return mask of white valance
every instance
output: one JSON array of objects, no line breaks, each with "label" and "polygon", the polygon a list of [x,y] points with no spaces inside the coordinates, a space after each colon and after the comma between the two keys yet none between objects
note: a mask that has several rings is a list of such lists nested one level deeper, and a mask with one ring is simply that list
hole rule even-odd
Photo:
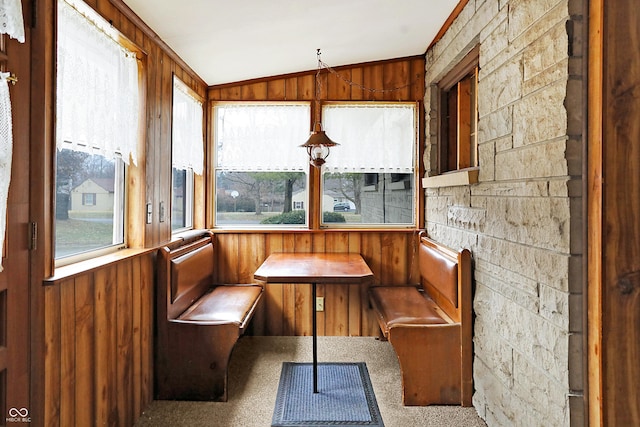
[{"label": "white valance", "polygon": [[23,21],[22,4],[21,0],[0,0],[0,33],[7,34],[23,44],[25,40],[24,25]]},{"label": "white valance", "polygon": [[127,165],[130,158],[137,164],[137,154],[139,113],[138,72],[137,60],[134,54],[126,49],[90,20],[64,1],[58,0],[57,98],[56,109],[56,140],[58,149],[66,148],[112,158],[120,156]]},{"label": "white valance", "polygon": [[310,133],[310,106],[306,104],[222,104],[215,107],[216,117],[215,136],[217,150],[216,163],[218,169],[242,171],[299,171],[308,169],[308,156],[306,150],[300,147],[308,138]]},{"label": "white valance", "polygon": [[322,115],[323,128],[329,138],[340,145],[331,148],[330,154],[323,168],[328,171],[337,172],[369,172],[412,173],[414,169],[417,131],[416,124],[416,104],[394,104],[368,103],[366,104],[329,104],[323,106]]},{"label": "white valance", "polygon": [[2,261],[7,215],[7,203],[11,174],[13,146],[12,127],[12,118],[10,97],[7,79],[10,73],[0,73],[0,272],[3,271]]},{"label": "white valance", "polygon": [[191,168],[195,174],[201,175],[203,172],[204,158],[203,147],[203,112],[202,103],[189,94],[183,84],[174,76],[173,97],[172,142],[172,164],[174,168],[184,170]]}]

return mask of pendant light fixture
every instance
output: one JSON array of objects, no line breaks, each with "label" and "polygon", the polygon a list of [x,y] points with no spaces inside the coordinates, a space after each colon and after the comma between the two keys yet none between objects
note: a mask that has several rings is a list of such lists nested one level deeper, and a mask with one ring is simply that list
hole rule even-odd
[{"label": "pendant light fixture", "polygon": [[317,49],[318,67],[315,80],[315,118],[313,129],[308,140],[300,146],[306,148],[310,159],[310,164],[316,167],[321,167],[325,162],[330,153],[330,147],[337,146],[338,144],[330,139],[322,128],[322,124],[320,118],[321,114],[319,97],[320,87],[320,81],[319,77],[322,65],[320,49]]}]

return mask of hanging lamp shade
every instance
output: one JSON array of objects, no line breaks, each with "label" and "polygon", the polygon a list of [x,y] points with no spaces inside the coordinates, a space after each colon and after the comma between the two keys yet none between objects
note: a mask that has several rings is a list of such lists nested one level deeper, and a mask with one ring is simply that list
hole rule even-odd
[{"label": "hanging lamp shade", "polygon": [[305,147],[309,156],[311,164],[316,167],[322,166],[325,162],[330,153],[330,147],[337,146],[339,144],[331,140],[322,129],[322,126],[320,122],[315,122],[313,130],[309,138],[301,147]]}]

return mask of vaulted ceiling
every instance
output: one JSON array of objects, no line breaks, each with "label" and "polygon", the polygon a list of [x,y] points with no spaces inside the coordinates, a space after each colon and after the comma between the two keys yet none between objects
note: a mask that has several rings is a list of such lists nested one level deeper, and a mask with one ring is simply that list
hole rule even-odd
[{"label": "vaulted ceiling", "polygon": [[320,1],[300,0],[123,0],[137,15],[209,85],[214,85],[317,69],[316,49],[321,49],[322,61],[333,67],[423,54],[460,0],[324,0]]}]

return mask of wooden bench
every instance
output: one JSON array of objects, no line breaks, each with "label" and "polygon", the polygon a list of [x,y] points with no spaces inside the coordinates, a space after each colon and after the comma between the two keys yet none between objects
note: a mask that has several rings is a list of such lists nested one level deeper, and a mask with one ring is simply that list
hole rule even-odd
[{"label": "wooden bench", "polygon": [[233,347],[248,325],[264,291],[261,285],[217,285],[213,283],[215,265],[213,235],[208,231],[197,231],[160,249],[157,264],[157,325],[156,348],[156,391],[157,399],[227,401],[227,368]]},{"label": "wooden bench", "polygon": [[369,300],[376,313],[383,338],[391,343],[398,357],[401,372],[403,389],[403,404],[409,406],[420,406],[436,404],[457,404],[471,407],[473,389],[472,366],[472,316],[471,255],[467,249],[456,252],[428,238],[422,232],[418,239],[418,258],[420,277],[420,283],[415,285],[383,286],[372,287],[369,291]]}]

